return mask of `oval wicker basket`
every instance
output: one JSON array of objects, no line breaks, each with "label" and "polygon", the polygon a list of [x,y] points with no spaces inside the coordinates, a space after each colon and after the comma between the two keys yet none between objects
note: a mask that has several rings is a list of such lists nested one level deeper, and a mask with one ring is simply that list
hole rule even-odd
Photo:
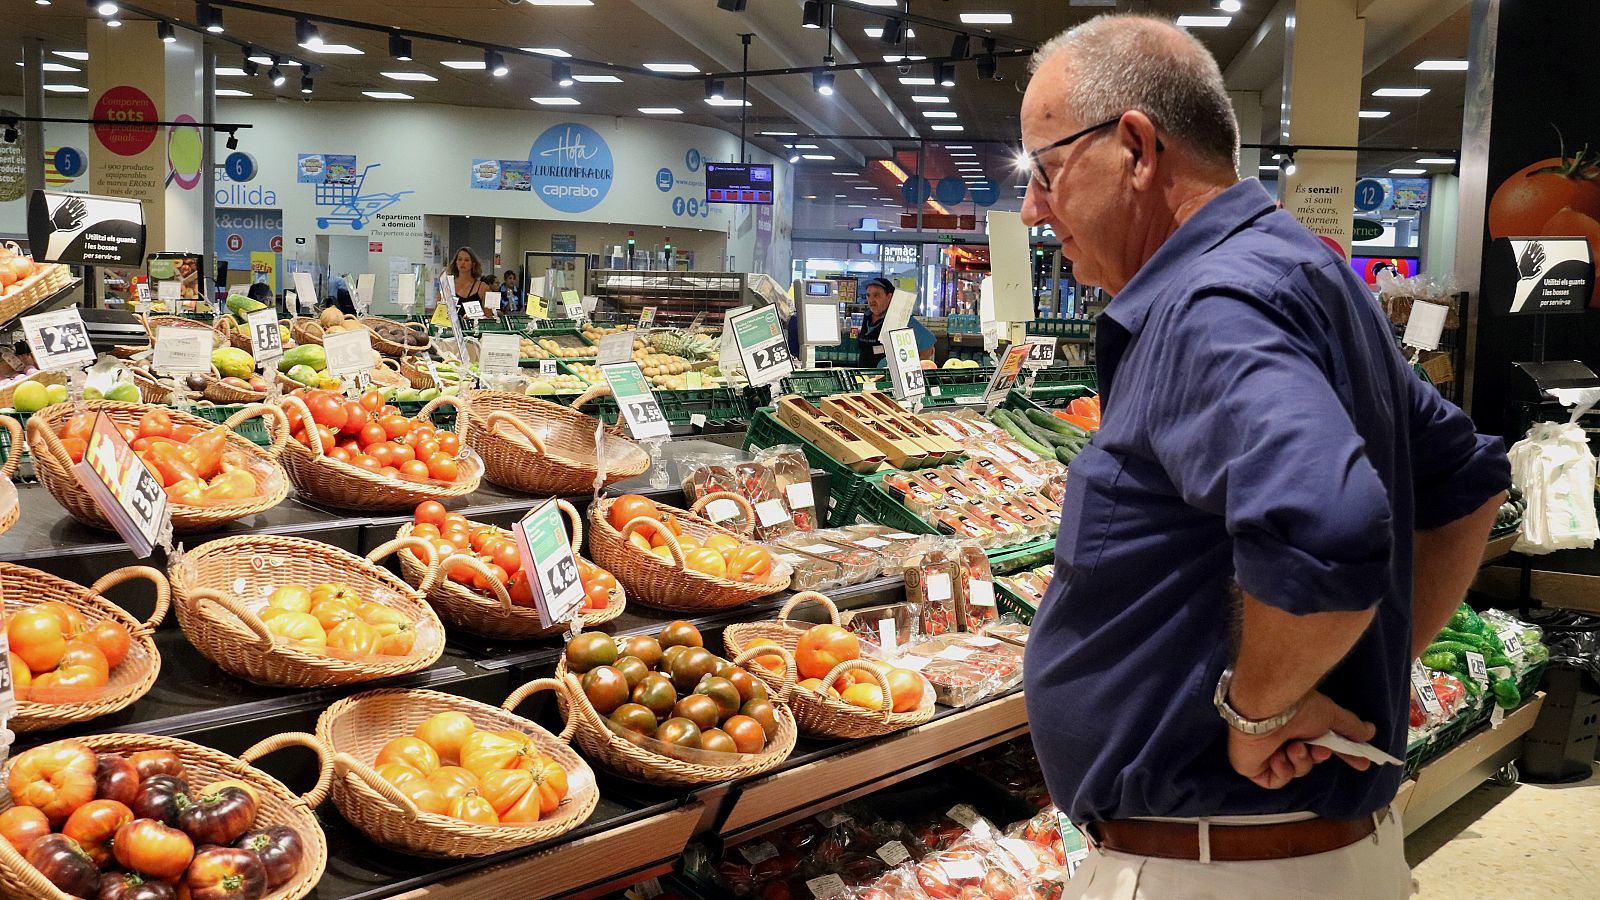
[{"label": "oval wicker basket", "polygon": [[[36,731],[86,721],[124,709],[149,692],[157,678],[162,660],[151,635],[164,619],[169,607],[169,582],[159,570],[142,566],[131,566],[112,571],[87,588],[36,569],[10,563],[0,563],[0,585],[7,617],[29,607],[53,600],[80,612],[91,627],[103,621],[114,621],[128,628],[132,640],[126,658],[111,671],[106,687],[90,696],[68,702],[41,702],[19,695],[17,709],[7,726],[17,732]],[[156,586],[153,614],[142,623],[102,595],[109,589],[135,578],[147,579]]]},{"label": "oval wicker basket", "polygon": [[[228,445],[271,467],[273,471],[264,493],[233,503],[202,506],[168,503],[174,532],[204,531],[271,509],[287,497],[289,478],[275,458],[288,442],[287,421],[278,407],[256,404],[236,412],[225,421]],[[78,412],[102,412],[119,426],[136,426],[149,406],[100,400],[50,406],[28,418],[28,436],[37,476],[57,501],[74,518],[89,526],[112,531],[112,526],[73,473],[71,459],[57,432],[57,425]],[[273,444],[262,449],[232,429],[244,421],[266,415]],[[174,424],[187,424],[207,431],[217,424],[174,409],[168,412]]]},{"label": "oval wicker basket", "polygon": [[322,345],[324,330],[318,318],[307,317],[293,317],[290,322],[290,337],[297,345],[308,344]]},{"label": "oval wicker basket", "polygon": [[[321,542],[284,536],[246,535],[210,541],[173,558],[169,570],[177,619],[191,645],[230,674],[259,684],[306,688],[357,683],[421,671],[436,662],[443,653],[444,631],[440,620],[419,592],[375,562],[403,547],[421,547],[431,558],[434,548],[419,538],[389,541],[363,558]],[[404,656],[373,655],[354,659],[309,652],[275,640],[260,618],[248,608],[245,598],[263,597],[282,585],[312,586],[329,582],[345,582],[362,598],[398,610],[414,623],[418,633],[412,651]]]},{"label": "oval wicker basket", "polygon": [[[554,838],[585,822],[597,806],[599,794],[594,772],[570,746],[572,723],[558,736],[511,712],[533,693],[550,688],[565,698],[568,687],[554,679],[538,679],[514,691],[499,708],[451,694],[425,690],[378,690],[361,693],[337,702],[321,714],[316,735],[334,751],[333,800],[345,818],[379,844],[415,854],[442,857],[476,857],[513,850]],[[437,713],[448,711],[466,713],[481,730],[516,730],[531,736],[539,751],[562,765],[568,772],[568,794],[554,814],[531,825],[480,825],[417,809],[414,803],[380,776],[370,763],[390,739],[411,734],[418,725]]]},{"label": "oval wicker basket", "polygon": [[[425,324],[418,322],[410,322],[400,323],[376,317],[367,317],[357,320],[372,332],[372,347],[384,356],[399,357],[414,354],[426,354],[433,344]],[[396,325],[412,330],[419,331],[425,339],[423,343],[414,345],[397,342],[384,337],[379,332],[377,326],[387,326]]]},{"label": "oval wicker basket", "polygon": [[[632,600],[655,608],[679,612],[704,612],[730,608],[787,589],[793,573],[789,565],[774,557],[771,577],[765,582],[747,582],[705,574],[685,567],[683,553],[675,536],[657,521],[644,516],[627,523],[620,532],[609,523],[607,513],[615,498],[603,498],[591,504],[589,540],[591,558],[625,585]],[[709,535],[720,534],[748,541],[745,537],[685,511],[658,504],[659,509],[674,514],[684,532],[702,544]],[[628,535],[636,531],[662,534],[673,558],[670,562],[628,543]],[[709,494],[706,500],[728,497],[748,507],[748,502],[734,494]]]},{"label": "oval wicker basket", "polygon": [[[468,393],[468,423],[465,441],[483,457],[486,480],[509,489],[540,495],[566,495],[592,492],[599,464],[595,451],[596,419],[566,407],[540,399],[501,391],[475,390]],[[605,482],[609,483],[643,474],[651,465],[649,454],[625,436],[605,439]]]},{"label": "oval wicker basket", "polygon": [[[468,553],[448,557],[430,569],[408,551],[398,555],[402,576],[416,588],[431,578],[431,588],[425,591],[428,600],[444,622],[453,628],[488,637],[503,639],[524,639],[556,636],[565,633],[570,626],[566,623],[543,627],[536,608],[514,604],[507,593],[496,583],[491,596],[449,580],[442,574],[461,563],[478,572],[487,573],[487,567],[476,557]],[[583,614],[582,628],[592,629],[617,619],[626,608],[626,593],[620,582],[611,593],[606,609]],[[571,544],[574,555],[578,557],[583,535],[581,516],[569,502],[557,499],[556,504],[567,517],[572,529]],[[409,537],[413,526],[409,523],[398,529],[397,538]]]},{"label": "oval wicker basket", "polygon": [[[668,757],[626,739],[613,730],[588,700],[577,676],[567,670],[564,653],[557,664],[556,677],[567,684],[567,693],[557,695],[569,727],[576,720],[576,740],[587,757],[621,776],[648,783],[674,785],[698,785],[758,775],[779,765],[793,752],[798,736],[797,725],[787,704],[788,688],[781,688],[769,698],[778,722],[778,730],[759,754],[737,754],[744,759],[734,764],[711,764],[703,760],[711,754],[703,754],[693,761]],[[792,679],[794,674],[793,658],[784,649],[763,646],[733,660],[736,666],[765,654],[777,653],[784,658],[786,671]]]},{"label": "oval wicker basket", "polygon": [[[830,686],[847,670],[867,671],[874,675],[884,696],[884,708],[873,711],[810,690],[794,687],[788,695],[789,703],[801,732],[806,735],[854,739],[876,737],[925,723],[933,717],[937,707],[931,686],[925,690],[925,702],[914,711],[897,713],[892,711],[892,697],[886,679],[878,669],[861,660],[850,660],[838,665],[821,680]],[[724,629],[723,640],[729,654],[745,653],[754,639],[771,639],[791,653],[795,652],[799,639],[812,624],[792,625],[788,616],[803,602],[817,602],[827,611],[829,624],[839,625],[838,608],[825,596],[813,590],[794,594],[782,608],[777,620],[729,625]],[[757,666],[749,670],[776,691],[791,686],[784,681],[785,675]]]},{"label": "oval wicker basket", "polygon": [[[165,750],[175,753],[184,765],[190,784],[200,788],[220,780],[240,779],[255,789],[259,797],[254,829],[283,824],[297,831],[306,849],[294,876],[262,900],[298,900],[310,894],[320,881],[327,864],[327,839],[313,810],[327,797],[333,775],[331,755],[313,735],[292,732],[269,737],[248,749],[236,758],[208,747],[175,738],[154,735],[125,733],[94,734],[75,739],[96,753],[130,754],[143,751]],[[72,900],[24,860],[8,841],[0,841],[0,896],[9,900]],[[319,776],[315,787],[298,796],[278,780],[250,764],[269,754],[290,746],[303,746],[318,754]],[[0,791],[0,812],[14,805],[9,793]]]},{"label": "oval wicker basket", "polygon": [[[177,392],[171,385],[159,381],[145,369],[137,366],[127,366],[126,370],[131,380],[139,390],[141,399],[144,403],[162,405],[170,404]],[[197,391],[187,391],[188,399],[197,400],[203,395]]]},{"label": "oval wicker basket", "polygon": [[[459,457],[460,471],[455,483],[447,485],[431,481],[419,483],[409,482],[371,472],[328,456],[319,436],[315,450],[295,441],[289,441],[280,457],[290,480],[301,495],[310,500],[346,509],[378,511],[410,511],[424,501],[433,500],[446,503],[474,492],[480,486],[483,467],[481,459],[462,442],[463,452]],[[464,427],[462,405],[454,396],[442,395],[429,402],[417,415],[425,420],[442,404],[457,408],[456,433],[461,436]],[[315,421],[303,401],[293,396],[282,398],[285,407],[296,408],[305,422]]]},{"label": "oval wicker basket", "polygon": [[426,361],[422,358],[408,355],[401,358],[399,362],[401,374],[405,376],[411,387],[420,390],[426,390],[438,386],[426,367]]}]

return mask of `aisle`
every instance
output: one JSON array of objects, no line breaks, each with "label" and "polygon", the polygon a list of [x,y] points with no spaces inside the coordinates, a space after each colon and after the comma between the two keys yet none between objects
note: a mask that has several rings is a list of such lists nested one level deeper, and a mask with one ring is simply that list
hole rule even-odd
[{"label": "aisle", "polygon": [[1409,837],[1406,852],[1420,886],[1419,900],[1459,900],[1464,897],[1593,898],[1600,879],[1600,769],[1584,782],[1558,785],[1522,784],[1508,788],[1485,783]]}]

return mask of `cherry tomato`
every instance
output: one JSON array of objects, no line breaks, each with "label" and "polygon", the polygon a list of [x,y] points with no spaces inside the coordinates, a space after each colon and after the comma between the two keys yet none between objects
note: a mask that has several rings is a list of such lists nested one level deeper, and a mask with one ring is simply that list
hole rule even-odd
[{"label": "cherry tomato", "polygon": [[425,461],[440,452],[438,442],[430,438],[418,440],[415,436],[415,431],[412,436],[412,445],[415,450],[415,458],[425,460]]},{"label": "cherry tomato", "polygon": [[378,462],[380,467],[394,465],[397,461],[394,454],[395,449],[394,445],[385,440],[376,443],[368,444],[365,452]]},{"label": "cherry tomato", "polygon": [[401,471],[393,466],[385,466],[378,473],[387,478],[400,479],[402,475]]},{"label": "cherry tomato", "polygon": [[444,431],[439,433],[437,439],[440,446],[440,452],[454,456],[460,451],[459,437],[453,432]]},{"label": "cherry tomato", "polygon": [[430,469],[426,463],[414,459],[404,462],[400,467],[399,474],[402,480],[417,483],[427,481],[430,476]]},{"label": "cherry tomato", "polygon": [[386,441],[388,436],[384,428],[376,422],[366,422],[361,428],[358,440],[362,446],[366,447]]},{"label": "cherry tomato", "polygon": [[419,524],[429,524],[435,527],[436,532],[446,524],[448,516],[448,510],[439,502],[430,500],[419,504],[414,513],[414,521]]},{"label": "cherry tomato", "polygon": [[361,395],[359,399],[360,405],[369,412],[375,411],[384,405],[383,396],[381,392],[374,390],[369,390]]},{"label": "cherry tomato", "polygon": [[520,569],[521,565],[520,551],[515,540],[509,539],[501,539],[494,543],[490,552],[495,564],[508,573],[515,573]]},{"label": "cherry tomato", "polygon": [[439,481],[452,482],[456,481],[459,476],[459,464],[453,456],[441,452],[429,458],[425,465],[431,477]]}]

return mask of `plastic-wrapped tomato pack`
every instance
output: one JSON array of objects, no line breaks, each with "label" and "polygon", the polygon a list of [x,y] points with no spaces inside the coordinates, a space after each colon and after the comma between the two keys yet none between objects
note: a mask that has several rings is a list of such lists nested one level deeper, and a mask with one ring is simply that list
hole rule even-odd
[{"label": "plastic-wrapped tomato pack", "polygon": [[[754,460],[742,461],[735,457],[719,457],[689,461],[682,464],[682,485],[690,504],[712,493],[725,492],[738,494],[749,502],[755,513],[754,532],[759,541],[770,541],[804,532],[814,531],[819,525],[809,466],[799,448],[790,444],[758,451]],[[719,507],[714,503],[706,507],[707,516],[714,521],[739,515],[736,507]]]},{"label": "plastic-wrapped tomato pack", "polygon": [[1048,827],[1058,814],[1053,809],[1000,832],[985,820],[978,819],[968,828],[942,829],[946,839],[934,839],[926,846],[929,852],[919,860],[907,860],[865,889],[850,895],[854,900],[1018,900],[1052,900],[1062,895],[1065,885],[1082,854],[1064,851],[1060,826]]},{"label": "plastic-wrapped tomato pack", "polygon": [[922,611],[921,633],[930,637],[949,633],[958,630],[957,609],[955,597],[955,583],[958,573],[958,561],[941,547],[926,552],[917,564],[904,570],[906,594],[908,601],[919,605]]}]

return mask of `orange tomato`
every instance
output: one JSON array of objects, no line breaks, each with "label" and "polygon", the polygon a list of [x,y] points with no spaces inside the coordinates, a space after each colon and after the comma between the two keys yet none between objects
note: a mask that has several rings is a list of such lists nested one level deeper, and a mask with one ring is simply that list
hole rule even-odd
[{"label": "orange tomato", "polygon": [[431,477],[428,465],[424,462],[412,459],[403,463],[398,467],[399,477],[403,480],[414,483],[420,483],[426,481]]},{"label": "orange tomato", "polygon": [[378,653],[382,655],[401,656],[406,656],[410,654],[415,644],[416,636],[416,629],[408,623],[388,633],[384,633],[381,629],[378,647]]},{"label": "orange tomato", "polygon": [[439,443],[439,452],[453,456],[457,455],[460,451],[459,436],[452,432],[439,432],[436,439]]},{"label": "orange tomato", "polygon": [[[774,654],[765,654],[749,659],[745,666],[754,666],[776,674],[783,672],[785,667],[781,656]],[[746,643],[746,650],[767,646],[776,647],[780,645],[775,641],[767,638],[756,638]]]},{"label": "orange tomato", "polygon": [[613,500],[607,514],[609,523],[619,531],[630,521],[639,517],[659,518],[659,513],[655,503],[647,498],[637,494],[624,494]]},{"label": "orange tomato", "polygon": [[685,566],[692,570],[716,577],[726,577],[727,565],[722,555],[716,551],[702,547],[688,551],[685,555]]},{"label": "orange tomato", "polygon": [[66,639],[62,632],[61,619],[51,610],[38,605],[24,609],[12,616],[6,625],[11,655],[20,658],[32,672],[43,672],[56,668],[66,648]]},{"label": "orange tomato", "polygon": [[860,644],[856,635],[840,626],[824,624],[814,626],[801,635],[794,653],[797,670],[804,679],[823,678],[842,661],[860,659]]},{"label": "orange tomato", "polygon": [[398,787],[404,787],[411,784],[427,784],[427,776],[412,766],[402,763],[393,762],[385,763],[379,762],[376,767],[377,774],[385,780]]},{"label": "orange tomato", "polygon": [[[9,666],[14,687],[19,691],[29,687],[32,681],[32,672],[18,656],[12,655],[9,658]],[[533,605],[531,599],[529,605]]]},{"label": "orange tomato", "polygon": [[918,672],[902,668],[892,668],[886,676],[889,683],[894,713],[907,712],[919,709],[924,701],[925,693],[925,678]]},{"label": "orange tomato", "polygon": [[451,801],[448,813],[451,817],[474,824],[498,825],[500,821],[491,804],[477,792],[469,792]]},{"label": "orange tomato", "polygon": [[94,752],[81,742],[69,739],[50,743],[25,751],[13,758],[6,776],[12,800],[16,805],[34,807],[44,814],[53,827],[58,826],[80,807],[95,797],[97,760]]},{"label": "orange tomato", "polygon": [[40,608],[52,612],[61,622],[63,635],[69,640],[76,638],[89,628],[86,618],[74,608],[63,603],[52,601],[40,604]]},{"label": "orange tomato", "polygon": [[86,451],[87,447],[86,441],[80,438],[69,437],[62,439],[62,443],[70,458],[74,464],[81,462]]},{"label": "orange tomato", "polygon": [[369,656],[378,653],[379,635],[375,628],[353,616],[340,622],[328,632],[328,646],[335,648],[357,656]]},{"label": "orange tomato", "polygon": [[64,666],[36,676],[31,686],[31,700],[43,703],[68,703],[85,702],[93,698],[107,684],[107,678],[101,670],[91,665]]},{"label": "orange tomato", "polygon": [[59,667],[63,669],[78,666],[90,668],[98,672],[102,682],[109,677],[110,666],[106,657],[93,642],[79,639],[67,642]]},{"label": "orange tomato", "polygon": [[469,792],[476,792],[480,786],[477,777],[465,769],[458,766],[443,766],[427,777],[430,784],[449,802]]},{"label": "orange tomato", "polygon": [[436,714],[418,725],[412,734],[433,746],[440,758],[442,764],[450,766],[459,765],[462,746],[470,735],[476,731],[476,726],[469,717],[462,713],[452,711]]},{"label": "orange tomato", "polygon": [[456,481],[459,476],[459,463],[453,455],[442,452],[438,452],[427,458],[425,464],[431,478],[441,481],[450,482]]},{"label": "orange tomato", "polygon": [[359,595],[349,584],[341,582],[326,582],[314,586],[311,590],[311,597],[313,605],[327,599],[341,600],[353,606],[361,601]]},{"label": "orange tomato", "polygon": [[766,578],[771,573],[773,561],[769,552],[761,547],[750,544],[742,544],[728,555],[727,564],[729,577],[747,580],[758,580]]},{"label": "orange tomato", "polygon": [[520,570],[522,561],[518,544],[514,539],[502,539],[494,544],[490,554],[494,558],[494,563],[509,574],[514,574]]},{"label": "orange tomato", "polygon": [[362,447],[372,447],[384,444],[388,440],[388,436],[382,425],[376,422],[367,422],[362,427],[356,439]]},{"label": "orange tomato", "polygon": [[[521,803],[528,792],[534,789],[535,773],[525,769],[499,769],[488,772],[480,781],[480,793],[490,804],[502,822],[507,821],[506,817],[508,812]],[[538,813],[538,805],[536,801],[533,805],[533,812]],[[537,815],[532,821],[538,821]]]},{"label": "orange tomato", "polygon": [[320,652],[325,649],[327,642],[326,631],[316,617],[308,613],[301,613],[285,610],[265,621],[266,629],[276,638],[282,638],[293,648],[311,652]]},{"label": "orange tomato", "polygon": [[430,500],[419,504],[414,513],[414,521],[419,524],[430,524],[439,529],[443,528],[446,523],[448,514],[446,508],[439,502]]},{"label": "orange tomato", "polygon": [[389,415],[382,418],[379,423],[389,439],[396,440],[408,434],[412,426],[412,420],[402,415]]},{"label": "orange tomato", "polygon": [[347,620],[357,618],[356,608],[355,604],[347,600],[330,597],[325,599],[314,601],[309,611],[324,629],[330,631]]},{"label": "orange tomato", "polygon": [[425,776],[429,775],[440,768],[439,756],[431,745],[414,736],[403,736],[392,739],[384,746],[376,758],[376,762],[379,767],[389,763],[394,763],[408,766]]},{"label": "orange tomato", "polygon": [[397,466],[417,458],[416,454],[413,448],[407,444],[402,442],[395,442],[390,444],[391,448],[392,464]]},{"label": "orange tomato", "polygon": [[277,588],[269,596],[267,601],[270,607],[297,612],[310,612],[313,603],[311,591],[302,585],[285,585]]},{"label": "orange tomato", "polygon": [[735,550],[741,546],[741,541],[729,535],[719,534],[713,534],[706,539],[704,546],[721,554],[725,559]]},{"label": "orange tomato", "polygon": [[384,399],[381,392],[374,390],[370,390],[365,392],[360,396],[358,401],[363,408],[369,412],[376,411],[384,405]]},{"label": "orange tomato", "polygon": [[448,802],[438,788],[429,781],[425,779],[418,782],[409,782],[403,786],[397,786],[422,812],[444,815],[448,810]]},{"label": "orange tomato", "polygon": [[15,806],[0,814],[0,836],[7,840],[19,853],[25,855],[33,842],[49,834],[51,830],[49,821],[40,810],[27,806]]}]

